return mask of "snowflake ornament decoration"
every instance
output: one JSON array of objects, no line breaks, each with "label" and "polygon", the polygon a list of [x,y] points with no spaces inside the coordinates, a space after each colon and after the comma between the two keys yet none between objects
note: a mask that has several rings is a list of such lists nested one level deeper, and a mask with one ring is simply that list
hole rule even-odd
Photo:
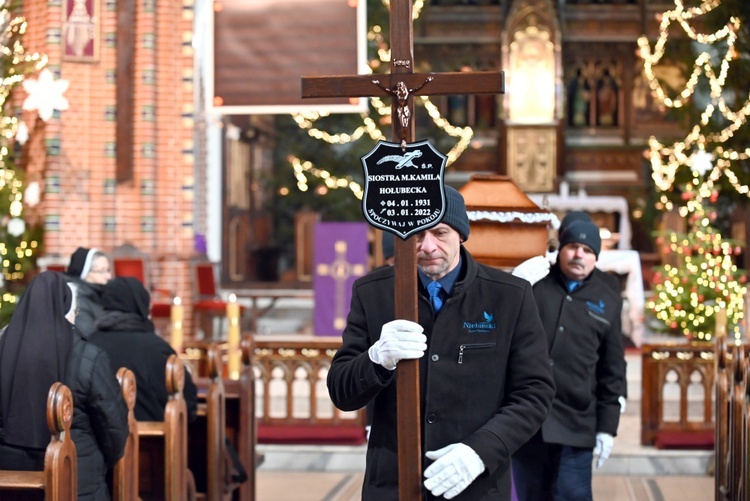
[{"label": "snowflake ornament decoration", "polygon": [[37,110],[40,118],[46,122],[51,118],[54,110],[67,110],[69,105],[67,99],[63,96],[69,85],[69,81],[61,79],[55,80],[51,71],[45,68],[40,73],[38,80],[27,79],[23,81],[23,86],[28,95],[23,103],[23,110]]}]

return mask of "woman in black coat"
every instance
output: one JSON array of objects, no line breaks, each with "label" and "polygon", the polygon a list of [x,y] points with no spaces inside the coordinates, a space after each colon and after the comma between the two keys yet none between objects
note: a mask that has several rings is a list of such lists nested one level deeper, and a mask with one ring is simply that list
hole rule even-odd
[{"label": "woman in black coat", "polygon": [[[97,322],[97,330],[88,340],[105,351],[113,362],[112,368],[126,367],[134,372],[138,391],[134,413],[137,421],[164,421],[164,407],[169,399],[164,378],[166,362],[175,352],[169,344],[155,332],[154,325],[149,317],[150,305],[150,295],[141,282],[134,277],[118,277],[111,280],[104,286],[102,296],[103,315]],[[193,422],[197,416],[197,389],[189,372],[186,372],[183,393],[188,412],[188,421]]]},{"label": "woman in black coat", "polygon": [[54,382],[63,381],[73,392],[74,410],[71,434],[78,455],[78,500],[110,500],[106,482],[106,472],[122,455],[128,434],[127,409],[118,383],[113,375],[107,355],[100,349],[84,340],[74,329],[76,305],[74,289],[60,273],[48,271],[40,274],[29,283],[0,341],[0,469],[42,470],[44,466],[44,452],[51,438],[46,419],[47,393]]}]

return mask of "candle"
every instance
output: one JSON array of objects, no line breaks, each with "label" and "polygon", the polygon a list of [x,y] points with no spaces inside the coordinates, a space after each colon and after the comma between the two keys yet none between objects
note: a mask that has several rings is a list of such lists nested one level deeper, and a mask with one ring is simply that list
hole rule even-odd
[{"label": "candle", "polygon": [[182,350],[183,336],[183,321],[184,315],[183,306],[181,303],[181,297],[176,296],[170,310],[171,328],[171,345],[176,353],[180,354]]},{"label": "candle", "polygon": [[724,337],[727,335],[727,313],[726,309],[722,307],[715,310],[715,338]]},{"label": "candle", "polygon": [[229,326],[228,331],[228,366],[230,379],[239,380],[241,359],[240,336],[240,308],[235,295],[230,293],[226,308],[226,314]]}]

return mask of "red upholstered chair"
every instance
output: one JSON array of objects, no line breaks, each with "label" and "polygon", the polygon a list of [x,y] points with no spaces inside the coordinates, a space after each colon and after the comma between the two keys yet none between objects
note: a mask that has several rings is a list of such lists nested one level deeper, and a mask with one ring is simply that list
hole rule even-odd
[{"label": "red upholstered chair", "polygon": [[[226,310],[227,302],[221,299],[217,291],[215,275],[215,263],[203,261],[193,263],[192,267],[193,271],[193,326],[203,332],[203,337],[218,340],[223,337],[223,327],[226,316]],[[213,327],[216,322],[219,326],[218,332],[214,333]],[[240,305],[240,317],[244,315],[245,308]]]},{"label": "red upholstered chair", "polygon": [[171,313],[171,307],[173,302],[172,293],[168,291],[160,289],[152,289],[150,285],[147,256],[136,254],[134,250],[132,254],[124,255],[118,255],[117,250],[113,254],[112,260],[113,272],[113,277],[132,277],[138,279],[151,294],[151,317],[158,331],[163,330],[169,324]]},{"label": "red upholstered chair", "polygon": [[37,265],[40,272],[47,271],[55,271],[63,273],[66,272],[69,261],[69,257],[63,257],[57,254],[48,254],[37,259]]}]

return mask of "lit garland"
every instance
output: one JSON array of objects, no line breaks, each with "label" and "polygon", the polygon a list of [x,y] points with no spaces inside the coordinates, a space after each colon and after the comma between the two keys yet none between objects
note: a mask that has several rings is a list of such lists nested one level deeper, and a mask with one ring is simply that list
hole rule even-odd
[{"label": "lit garland", "polygon": [[[315,122],[329,113],[305,112],[291,115],[300,128],[306,130],[311,137],[332,144],[344,144],[359,140],[366,134],[375,141],[387,141],[386,137],[379,128],[375,120],[370,117],[368,112],[361,113],[363,124],[350,133],[333,133],[327,132],[315,126]],[[449,166],[457,160],[470,144],[474,134],[472,127],[458,127],[454,126],[440,114],[438,109],[427,96],[419,96],[434,124],[451,137],[460,138],[447,154],[446,166]],[[371,67],[379,67],[382,63],[390,62],[390,50],[382,35],[382,28],[374,25],[368,33],[368,40],[377,46],[378,59],[370,62]],[[321,178],[316,172],[324,173],[330,177],[324,178],[327,186],[331,175],[327,171],[314,168],[310,162],[296,159],[297,165],[308,165],[310,168],[303,170],[308,174]],[[391,114],[391,108],[384,104],[380,98],[372,97],[371,101],[376,111],[383,117]],[[298,180],[298,190],[307,191],[307,183],[305,176],[295,166],[295,175]],[[424,5],[424,0],[416,0],[412,6],[413,20],[417,20]],[[382,0],[386,8],[390,9],[390,0]],[[301,182],[300,175],[306,180]],[[292,161],[293,167],[296,162]]]},{"label": "lit garland", "polygon": [[[308,191],[309,187],[305,174],[311,175],[319,179],[323,179],[326,191],[329,189],[341,189],[346,188],[351,190],[357,199],[361,200],[364,192],[361,185],[354,181],[351,177],[341,178],[336,177],[326,170],[317,168],[310,161],[303,161],[296,157],[290,155],[288,159],[293,168],[295,176],[297,180],[297,187],[300,191],[304,192]],[[282,196],[288,194],[288,189],[282,188],[279,193]]]},{"label": "lit garland", "polygon": [[[700,6],[686,9],[681,0],[675,0],[675,8],[661,14],[660,35],[652,50],[647,37],[641,36],[638,41],[639,53],[644,62],[644,74],[655,97],[668,108],[681,108],[694,93],[701,75],[708,80],[710,88],[710,101],[701,115],[699,124],[695,125],[683,141],[674,142],[671,146],[662,144],[653,135],[649,140],[649,157],[652,169],[652,177],[657,188],[662,191],[670,190],[674,184],[676,175],[681,166],[693,167],[693,152],[706,151],[712,146],[715,162],[713,169],[707,173],[710,182],[714,182],[723,174],[738,193],[750,196],[750,187],[741,183],[731,167],[733,161],[750,159],[750,147],[740,152],[720,146],[730,138],[745,124],[750,113],[750,94],[741,108],[735,112],[730,109],[722,94],[731,61],[737,57],[735,45],[740,27],[740,19],[732,17],[726,26],[712,34],[699,34],[691,27],[689,21],[696,17],[705,15],[720,5],[720,0],[705,0]],[[656,76],[654,69],[664,55],[670,24],[677,22],[690,39],[702,44],[726,43],[726,50],[717,75],[711,63],[711,54],[707,51],[700,53],[694,61],[691,75],[678,97],[669,97]],[[717,111],[720,115],[719,119],[729,124],[718,132],[704,133],[703,128],[707,126]]]}]

